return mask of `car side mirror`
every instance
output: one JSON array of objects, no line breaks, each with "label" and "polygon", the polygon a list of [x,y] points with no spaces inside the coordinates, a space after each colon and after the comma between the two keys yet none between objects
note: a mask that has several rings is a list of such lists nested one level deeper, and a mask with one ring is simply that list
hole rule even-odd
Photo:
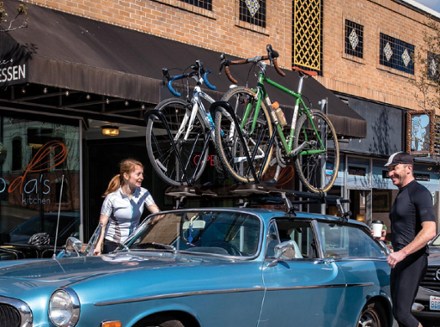
[{"label": "car side mirror", "polygon": [[295,245],[295,241],[289,240],[281,243],[275,246],[274,252],[275,254],[275,258],[278,260],[291,260],[295,258],[298,258],[297,249]]},{"label": "car side mirror", "polygon": [[79,257],[80,255],[81,257],[81,252],[83,244],[80,240],[74,237],[68,237],[68,238],[66,241],[64,252],[64,256],[70,257],[75,255]]},{"label": "car side mirror", "polygon": [[295,241],[291,240],[290,240],[279,243],[275,246],[274,251],[274,258],[275,258],[269,265],[269,267],[275,266],[279,261],[290,260],[297,258],[302,258],[302,254],[300,253]]}]

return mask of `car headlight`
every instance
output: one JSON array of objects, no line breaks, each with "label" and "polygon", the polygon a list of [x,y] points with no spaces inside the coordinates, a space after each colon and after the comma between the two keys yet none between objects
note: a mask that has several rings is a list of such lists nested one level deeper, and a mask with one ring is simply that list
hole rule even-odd
[{"label": "car headlight", "polygon": [[55,326],[64,327],[71,327],[75,326],[79,319],[80,311],[80,304],[79,299],[77,295],[72,289],[67,288],[65,289],[60,289],[54,292],[51,297],[49,303],[49,317],[51,321]]}]

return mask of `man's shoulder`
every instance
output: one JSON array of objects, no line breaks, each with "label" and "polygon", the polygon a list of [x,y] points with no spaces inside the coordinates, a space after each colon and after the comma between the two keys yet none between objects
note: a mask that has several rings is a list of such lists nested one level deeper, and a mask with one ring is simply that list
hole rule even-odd
[{"label": "man's shoulder", "polygon": [[419,202],[428,203],[432,204],[432,195],[428,188],[416,181],[413,181],[408,189],[408,194],[412,201],[413,202]]},{"label": "man's shoulder", "polygon": [[428,192],[430,195],[430,192],[427,187],[418,182],[419,181],[414,180],[407,186],[409,186],[408,189],[412,191],[411,192],[417,191],[418,192]]}]

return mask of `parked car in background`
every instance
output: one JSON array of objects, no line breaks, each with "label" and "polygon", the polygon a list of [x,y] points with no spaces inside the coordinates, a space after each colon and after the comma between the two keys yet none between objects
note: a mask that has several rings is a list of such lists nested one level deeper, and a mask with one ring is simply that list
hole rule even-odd
[{"label": "parked car in background", "polygon": [[0,319],[6,326],[121,326],[214,327],[237,326],[243,327],[284,326],[369,326],[392,327],[392,318],[389,291],[389,267],[386,261],[385,249],[371,237],[370,229],[360,222],[319,214],[252,208],[199,208],[165,211],[149,216],[123,245],[112,253],[99,256],[75,256],[44,260],[29,260],[0,263]]},{"label": "parked car in background", "polygon": [[428,269],[420,285],[413,308],[413,314],[422,321],[424,327],[440,327],[440,234],[438,234],[429,244]]},{"label": "parked car in background", "polygon": [[[4,260],[30,258],[48,258],[52,256],[54,251],[61,250],[65,243],[68,237],[72,236],[79,237],[80,216],[79,211],[60,212],[58,221],[58,212],[53,212],[45,213],[31,217],[15,227],[8,233],[2,235],[3,243],[0,247],[0,260]],[[56,238],[57,249],[54,248]],[[58,234],[56,233],[58,223]]]}]

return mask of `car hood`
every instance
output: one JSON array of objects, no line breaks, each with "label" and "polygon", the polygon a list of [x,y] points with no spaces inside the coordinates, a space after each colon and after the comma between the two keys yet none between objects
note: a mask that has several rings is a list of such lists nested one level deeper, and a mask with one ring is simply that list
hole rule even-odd
[{"label": "car hood", "polygon": [[204,266],[214,268],[231,260],[206,256],[184,255],[169,253],[146,253],[136,254],[123,252],[116,254],[112,254],[95,257],[85,257],[58,259],[15,260],[11,262],[0,263],[0,295],[15,296],[23,296],[31,289],[50,294],[52,290],[60,287],[87,288],[88,286],[100,284],[108,288],[109,283],[117,288],[134,287],[130,283],[144,279],[161,279],[165,276],[172,278],[181,274],[183,269],[186,270],[195,267]]},{"label": "car hood", "polygon": [[120,253],[89,257],[81,257],[58,259],[46,259],[18,260],[0,263],[0,279],[10,278],[19,279],[37,279],[42,282],[55,282],[59,280],[67,280],[72,281],[102,274],[110,274],[135,269],[148,269],[180,265],[188,265],[199,264],[202,262],[218,261],[218,258],[209,259],[207,256],[202,257],[177,255],[169,253],[147,254],[133,254],[124,252]]}]

